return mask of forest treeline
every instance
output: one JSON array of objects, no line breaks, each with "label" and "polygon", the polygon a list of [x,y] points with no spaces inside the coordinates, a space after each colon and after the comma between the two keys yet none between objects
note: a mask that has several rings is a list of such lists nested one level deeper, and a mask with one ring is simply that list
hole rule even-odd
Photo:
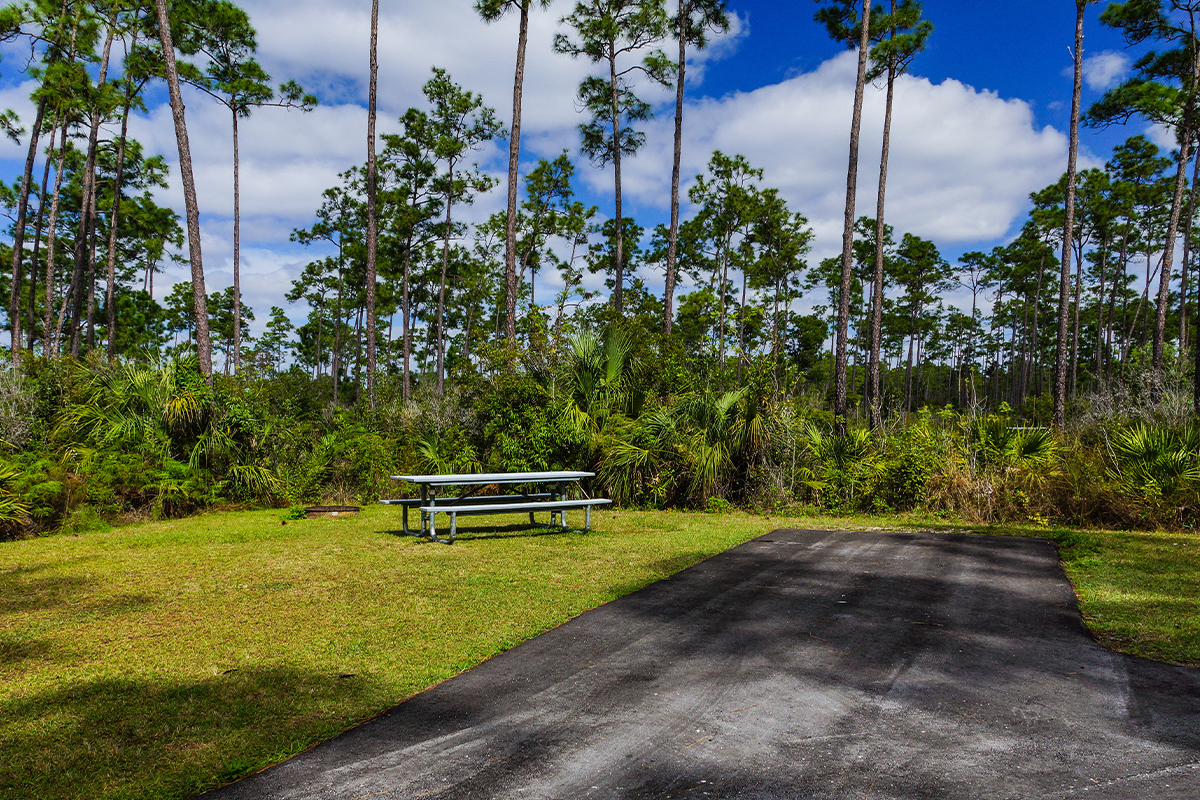
[{"label": "forest treeline", "polygon": [[[1070,156],[1061,180],[1032,194],[1029,218],[1009,244],[947,260],[936,244],[886,223],[887,169],[894,87],[933,34],[919,2],[818,1],[815,21],[859,55],[842,255],[813,261],[809,221],[742,154],[713,152],[702,175],[680,175],[688,58],[731,27],[724,0],[580,0],[563,19],[553,50],[596,66],[578,88],[580,156],[612,174],[612,214],[577,200],[574,154],[521,161],[521,98],[529,15],[552,4],[527,0],[478,0],[482,20],[520,15],[514,105],[507,125],[488,103],[436,65],[423,89],[424,102],[393,121],[376,121],[377,3],[372,18],[366,161],[342,172],[295,241],[317,252],[252,337],[240,288],[239,128],[264,106],[309,111],[319,102],[294,81],[275,82],[255,60],[256,34],[247,14],[227,0],[36,0],[3,9],[0,34],[30,44],[34,120],[0,115],[8,136],[30,143],[23,173],[0,190],[11,224],[3,250],[11,367],[0,383],[0,518],[11,535],[143,514],[174,515],[225,503],[287,505],[335,497],[369,502],[391,491],[392,472],[594,468],[590,489],[631,505],[719,509],[729,502],[768,508],[798,503],[840,511],[928,509],[979,519],[1033,519],[1121,525],[1192,525],[1200,495],[1200,432],[1192,425],[1197,389],[1195,200],[1200,179],[1194,104],[1200,45],[1185,2],[1110,2],[1100,17],[1146,51],[1132,75],[1085,110],[1080,105],[1084,0],[1079,0]],[[233,286],[207,292],[180,85],[192,86],[228,110],[233,151]],[[654,108],[637,94],[652,83],[677,89],[670,222],[648,229],[622,213],[622,164],[640,151]],[[168,179],[166,161],[127,136],[128,121],[160,81],[172,100],[186,219],[153,201]],[[874,81],[888,92],[875,214],[856,214],[859,123],[864,86]],[[1078,125],[1117,125],[1136,117],[1164,126],[1178,143],[1167,153],[1141,135],[1117,145],[1103,168],[1077,170]],[[475,225],[464,210],[498,183],[471,158],[494,139],[509,144],[508,208]],[[154,278],[171,259],[189,264],[192,281],[155,289]],[[308,310],[295,326],[285,305]]]}]

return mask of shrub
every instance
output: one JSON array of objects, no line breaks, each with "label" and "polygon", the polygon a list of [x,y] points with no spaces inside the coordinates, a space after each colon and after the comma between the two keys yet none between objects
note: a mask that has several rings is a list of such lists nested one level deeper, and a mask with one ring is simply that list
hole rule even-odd
[{"label": "shrub", "polygon": [[29,506],[21,500],[13,490],[13,485],[21,473],[19,469],[9,464],[0,464],[0,539],[16,538],[27,525],[29,521]]}]

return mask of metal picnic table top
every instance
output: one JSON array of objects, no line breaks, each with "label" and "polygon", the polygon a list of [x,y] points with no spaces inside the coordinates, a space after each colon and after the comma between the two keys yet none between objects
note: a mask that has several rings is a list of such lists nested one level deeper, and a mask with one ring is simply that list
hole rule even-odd
[{"label": "metal picnic table top", "polygon": [[425,486],[451,486],[505,484],[543,483],[573,481],[595,476],[593,472],[577,471],[548,471],[544,472],[526,472],[424,475],[392,475],[392,480],[401,480]]}]

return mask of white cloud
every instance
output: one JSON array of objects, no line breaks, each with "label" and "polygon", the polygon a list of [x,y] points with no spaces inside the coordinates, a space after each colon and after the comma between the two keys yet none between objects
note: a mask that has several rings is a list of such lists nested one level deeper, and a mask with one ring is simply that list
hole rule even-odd
[{"label": "white cloud", "polygon": [[[309,114],[265,107],[240,124],[243,272],[253,260],[246,248],[289,254],[278,259],[273,282],[245,282],[246,302],[258,310],[284,304],[282,294],[306,263],[324,252],[299,248],[286,241],[291,228],[309,226],[323,190],[338,183],[338,173],[365,160],[367,51],[370,7],[333,7],[325,0],[248,0],[244,5],[259,33],[259,59],[276,80],[297,79],[324,102]],[[421,0],[381,8],[379,40],[378,130],[391,131],[406,107],[426,105],[421,91],[433,64],[447,68],[456,82],[481,95],[507,125],[510,119],[518,19],[512,14],[489,26],[474,13],[471,0]],[[528,159],[577,148],[579,115],[573,101],[579,81],[592,70],[589,64],[554,54],[550,45],[564,7],[531,13],[523,109],[523,155]],[[204,257],[211,291],[232,281],[231,132],[227,111],[196,93],[186,101],[199,204],[205,215]],[[172,187],[159,198],[183,214],[173,126],[168,106],[160,105],[130,127],[149,152],[162,152],[173,166]],[[730,33],[720,36],[693,71],[693,86],[701,81],[704,63],[729,54],[748,28],[736,19]],[[459,212],[468,221],[479,221],[503,207],[502,187]],[[499,177],[507,151],[494,144],[474,156],[484,169]],[[187,273],[177,269],[162,282],[184,280]],[[653,99],[666,100],[667,90],[649,92]]]},{"label": "white cloud", "polygon": [[1179,147],[1176,136],[1172,129],[1164,125],[1157,123],[1150,123],[1145,127],[1144,134],[1150,141],[1161,149],[1160,155],[1168,155]]},{"label": "white cloud", "polygon": [[[1051,183],[1065,167],[1066,138],[1052,128],[1035,129],[1028,104],[948,80],[936,85],[926,79],[904,76],[896,86],[889,168],[887,220],[898,228],[945,244],[1002,238],[1026,205],[1028,192]],[[752,92],[702,101],[687,109],[684,175],[701,173],[713,149],[742,154],[765,171],[765,184],[779,188],[793,208],[809,217],[818,236],[814,256],[839,250],[856,60],[851,52],[835,57],[816,70]],[[669,189],[671,142],[669,117],[653,124],[644,153],[630,162],[624,184],[631,198],[649,206],[664,207]],[[857,197],[859,215],[874,215],[884,102],[883,92],[869,87],[864,108]],[[585,175],[600,185],[610,179],[594,171]]]},{"label": "white cloud", "polygon": [[1085,55],[1083,66],[1083,78],[1088,88],[1097,91],[1102,91],[1110,87],[1126,74],[1130,66],[1130,58],[1122,52],[1108,50],[1090,55]]},{"label": "white cloud", "polygon": [[[324,252],[288,242],[290,229],[310,226],[323,189],[336,184],[338,173],[365,159],[368,3],[346,8],[321,0],[245,0],[259,34],[260,60],[277,81],[293,78],[321,95],[322,105],[309,114],[265,107],[241,123],[243,289],[262,326],[271,305],[287,306],[282,296],[304,265]],[[1066,139],[1054,129],[1035,129],[1028,105],[949,80],[937,84],[907,76],[897,86],[887,218],[897,227],[947,244],[1003,237],[1024,207],[1028,193],[1055,180],[1065,164]],[[766,170],[766,184],[779,187],[795,209],[808,215],[818,234],[816,257],[837,251],[840,234],[854,68],[853,55],[846,52],[810,72],[755,91],[688,104],[684,176],[702,171],[713,149],[742,154]],[[421,89],[433,64],[446,67],[456,81],[479,94],[508,121],[518,20],[511,15],[491,26],[477,19],[470,0],[413,0],[380,8],[379,130],[390,131],[405,107],[424,105]],[[531,15],[524,107],[524,150],[528,159],[577,147],[575,89],[591,65],[552,54],[551,41],[565,3]],[[225,110],[199,94],[187,94],[187,118],[203,224],[203,245],[210,292],[232,281],[230,121]],[[667,207],[673,123],[669,107],[649,128],[646,150],[627,163],[626,188],[632,206],[661,211]],[[131,122],[131,132],[150,153],[162,153],[171,164],[171,188],[158,198],[183,214],[174,132],[169,109],[160,103]],[[859,214],[873,214],[883,99],[882,91],[869,88],[864,119],[859,186]],[[748,39],[749,28],[741,19],[698,60],[692,71],[692,89],[701,86],[704,70]],[[15,107],[29,120],[29,83],[0,92],[0,107]],[[610,173],[583,165],[578,174],[604,198],[611,192]],[[503,206],[502,187],[463,213],[478,220]],[[496,174],[504,165],[500,147],[478,153],[479,164]],[[13,175],[24,148],[0,142],[0,157]],[[174,268],[155,283],[160,299],[187,272]],[[661,89],[643,94],[661,104],[673,100],[672,91]],[[551,274],[537,294],[548,299]],[[293,319],[304,313],[290,306]]]},{"label": "white cloud", "polygon": [[[510,114],[518,19],[511,13],[490,26],[478,17],[470,0],[419,0],[381,7],[379,27],[379,106],[381,120],[394,119],[410,106],[423,104],[420,88],[429,78],[431,64],[447,68],[457,82],[480,94],[507,121]],[[250,0],[243,4],[259,30],[260,57],[265,67],[278,79],[294,78],[318,90],[329,101],[365,104],[370,4],[332,7],[327,0]],[[551,53],[551,44],[561,8],[531,12],[527,52],[524,124],[532,128],[570,127],[576,121],[572,104],[559,99],[573,96],[579,81],[588,71],[587,65]]]}]

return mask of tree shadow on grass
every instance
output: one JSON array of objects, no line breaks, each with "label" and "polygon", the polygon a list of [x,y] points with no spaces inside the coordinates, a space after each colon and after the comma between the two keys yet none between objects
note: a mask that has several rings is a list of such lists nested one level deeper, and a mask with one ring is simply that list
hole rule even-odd
[{"label": "tree shadow on grass", "polygon": [[0,667],[8,667],[25,661],[46,659],[54,656],[58,652],[55,645],[44,640],[36,639],[25,639],[14,633],[0,633]]},{"label": "tree shadow on grass", "polygon": [[[542,524],[515,523],[504,525],[472,525],[468,527],[459,527],[455,542],[481,542],[489,540],[499,540],[523,538],[534,538],[548,536],[563,536],[572,537],[586,535],[582,529],[569,528],[563,529],[558,526],[551,526]],[[399,538],[413,538],[425,544],[434,543],[427,537],[414,537],[398,529],[382,531]],[[438,536],[445,538],[449,535],[449,528],[446,524],[437,529]]]},{"label": "tree shadow on grass", "polygon": [[235,779],[293,755],[357,722],[362,709],[385,707],[388,699],[369,676],[324,674],[284,667],[241,668],[191,681],[149,681],[141,679],[104,678],[42,692],[18,694],[0,704],[0,796],[12,800],[88,797],[182,798]]},{"label": "tree shadow on grass", "polygon": [[81,576],[42,574],[48,567],[44,565],[36,567],[19,567],[10,570],[0,571],[0,614],[14,614],[51,608],[69,603],[75,595],[95,585],[96,581]]}]

